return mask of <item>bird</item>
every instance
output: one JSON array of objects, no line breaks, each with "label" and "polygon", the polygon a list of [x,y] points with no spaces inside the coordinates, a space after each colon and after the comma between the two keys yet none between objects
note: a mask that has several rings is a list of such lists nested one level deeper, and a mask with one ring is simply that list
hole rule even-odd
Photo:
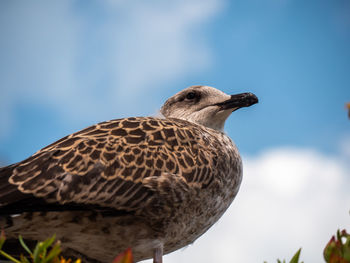
[{"label": "bird", "polygon": [[8,248],[13,248],[16,239],[20,234],[29,245],[44,239],[54,232],[61,242],[64,256],[79,258],[86,262],[98,262],[109,263],[121,252],[130,247],[135,261],[153,258],[153,263],[162,263],[164,255],[190,244],[207,231],[223,214],[237,195],[242,178],[242,160],[235,144],[224,131],[225,121],[235,110],[258,103],[258,99],[253,93],[244,93],[229,95],[213,87],[202,85],[188,87],[166,100],[157,117],[131,117],[101,122],[67,136],[47,146],[21,162],[0,168],[0,227],[6,232]]}]

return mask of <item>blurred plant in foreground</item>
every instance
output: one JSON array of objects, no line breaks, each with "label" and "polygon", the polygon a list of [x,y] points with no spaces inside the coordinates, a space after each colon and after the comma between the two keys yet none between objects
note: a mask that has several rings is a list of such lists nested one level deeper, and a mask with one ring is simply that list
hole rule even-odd
[{"label": "blurred plant in foreground", "polygon": [[350,261],[350,236],[345,230],[339,231],[338,229],[336,236],[337,237],[333,236],[332,237],[328,243],[324,250],[324,259],[325,259],[327,263],[349,263]]},{"label": "blurred plant in foreground", "polygon": [[[343,231],[338,230],[336,235],[332,237],[326,246],[323,252],[324,259],[326,263],[350,263],[350,234],[347,233],[346,230],[341,230]],[[299,258],[301,250],[300,248],[289,262],[290,263],[299,263],[299,262]],[[282,261],[278,259],[276,263],[286,263],[285,259]]]},{"label": "blurred plant in foreground", "polygon": [[[288,262],[291,263],[302,263],[304,262],[299,262],[300,252],[301,254],[301,247],[294,255],[290,261]],[[277,263],[286,263],[286,261],[285,260],[281,261],[282,260],[277,259]],[[263,262],[266,263],[268,262]]]},{"label": "blurred plant in foreground", "polygon": [[[1,231],[0,238],[0,256],[1,256],[15,263],[81,263],[80,258],[74,261],[71,259],[66,259],[59,256],[62,250],[60,241],[55,242],[55,235],[42,242],[39,241],[32,252],[25,243],[21,236],[19,236],[19,241],[25,251],[29,254],[29,258],[21,254],[20,259],[17,259],[3,251],[2,248],[6,240],[4,231]],[[324,249],[323,253],[326,263],[350,263],[350,235],[344,230],[340,231],[338,230],[336,235],[332,237]],[[112,263],[134,263],[131,249],[130,247],[114,259]],[[304,263],[299,261],[301,251],[301,247],[288,263]],[[286,260],[281,261],[278,258],[277,263],[287,263]]]},{"label": "blurred plant in foreground", "polygon": [[[6,240],[5,236],[4,231],[1,231],[0,238],[0,256],[1,256],[15,263],[81,263],[81,258],[74,261],[71,259],[66,259],[60,256],[61,251],[61,244],[59,240],[54,243],[55,239],[55,235],[42,242],[38,242],[36,246],[32,252],[25,243],[22,237],[19,235],[19,241],[24,250],[29,254],[29,258],[21,254],[19,260],[2,250],[2,248]],[[124,252],[119,255],[114,259],[113,263],[133,263],[133,258],[132,253],[130,248]]]},{"label": "blurred plant in foreground", "polygon": [[[21,236],[19,236],[19,241],[24,250],[29,254],[29,258],[21,254],[20,259],[17,259],[3,251],[2,248],[6,240],[5,235],[3,230],[0,236],[0,255],[15,263],[70,263],[71,259],[66,260],[63,257],[59,258],[59,255],[61,252],[60,242],[58,241],[54,244],[55,239],[55,235],[49,238],[42,242],[38,242],[36,246],[32,252],[25,243]],[[80,258],[73,263],[81,263]]]},{"label": "blurred plant in foreground", "polygon": [[114,263],[133,263],[134,261],[133,262],[133,257],[131,248],[129,248],[115,258],[113,262]]}]

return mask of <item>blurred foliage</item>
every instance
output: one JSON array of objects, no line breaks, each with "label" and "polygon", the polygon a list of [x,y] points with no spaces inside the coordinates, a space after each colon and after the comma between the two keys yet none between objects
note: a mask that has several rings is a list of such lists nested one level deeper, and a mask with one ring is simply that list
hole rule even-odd
[{"label": "blurred foliage", "polygon": [[[290,263],[302,263],[304,262],[299,262],[300,252],[301,254],[301,247],[294,255],[292,258],[289,262]],[[277,263],[286,263],[286,260],[280,261],[282,260],[277,259]],[[266,263],[268,262],[263,262]]]},{"label": "blurred foliage", "polygon": [[[38,242],[33,251],[30,250],[20,235],[19,237],[19,241],[21,245],[28,254],[28,257],[21,254],[19,260],[3,251],[2,248],[6,240],[4,231],[1,231],[0,238],[0,256],[1,256],[15,263],[81,263],[80,258],[74,261],[71,259],[66,259],[60,256],[61,250],[60,240],[55,242],[55,235],[42,242]],[[350,235],[344,230],[338,230],[335,236],[332,237],[326,246],[323,252],[324,258],[326,263],[350,263]],[[112,263],[134,263],[131,247],[126,250],[117,256]],[[288,263],[304,263],[299,261],[301,251],[301,247]],[[287,263],[286,260],[281,261],[278,258],[277,263]]]},{"label": "blurred foliage", "polygon": [[[350,263],[350,234],[347,233],[346,230],[341,230],[343,231],[338,230],[335,236],[332,236],[332,237],[326,246],[323,252],[324,259],[326,263]],[[304,262],[299,262],[300,252],[301,254],[301,249],[299,249],[292,258],[289,262],[290,263],[302,263]],[[282,261],[278,259],[276,263],[286,263],[285,259]]]},{"label": "blurred foliage", "polygon": [[[3,229],[0,235],[0,255],[5,258],[15,263],[81,263],[81,258],[74,261],[71,259],[66,259],[60,256],[61,251],[61,244],[59,240],[54,243],[55,239],[55,235],[49,238],[42,242],[38,242],[36,246],[32,252],[24,242],[23,237],[19,236],[19,241],[24,250],[28,253],[28,257],[21,254],[19,260],[2,250],[2,248],[6,240],[6,238]],[[133,263],[133,258],[132,253],[130,248],[124,252],[119,255],[114,259],[113,263]]]},{"label": "blurred foliage", "polygon": [[133,263],[134,261],[133,262],[133,257],[131,248],[129,248],[115,258],[113,262],[114,263]]},{"label": "blurred foliage", "polygon": [[345,230],[339,231],[338,229],[336,236],[332,236],[332,237],[325,248],[323,253],[325,261],[328,263],[349,263],[350,261],[350,236]]},{"label": "blurred foliage", "polygon": [[[54,244],[55,239],[55,235],[49,238],[42,242],[38,242],[36,246],[32,252],[25,243],[21,236],[19,236],[19,241],[21,245],[28,254],[28,257],[21,254],[20,259],[17,259],[8,254],[4,251],[2,249],[6,239],[4,232],[2,230],[0,237],[0,255],[9,260],[16,263],[68,263],[72,261],[69,259],[67,260],[63,258],[59,258],[59,255],[61,252],[60,242],[58,241]],[[79,263],[81,262],[79,259],[74,262]]]},{"label": "blurred foliage", "polygon": [[[61,251],[60,241],[56,241],[54,244],[55,239],[55,235],[49,238],[42,242],[38,242],[36,246],[32,252],[25,243],[22,237],[19,235],[19,241],[21,245],[28,254],[28,257],[21,254],[19,259],[17,259],[3,251],[2,248],[4,244],[6,239],[4,232],[2,230],[0,237],[0,255],[15,263],[70,263],[73,261],[70,259],[66,259],[59,256],[62,250]],[[73,262],[76,263],[81,263],[81,259],[78,259]]]}]

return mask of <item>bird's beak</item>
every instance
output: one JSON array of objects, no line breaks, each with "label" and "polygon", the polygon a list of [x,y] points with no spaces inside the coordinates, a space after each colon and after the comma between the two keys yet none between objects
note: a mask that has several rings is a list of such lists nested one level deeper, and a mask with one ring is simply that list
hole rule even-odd
[{"label": "bird's beak", "polygon": [[259,102],[257,96],[252,93],[240,93],[242,94],[231,95],[231,98],[225,101],[215,104],[215,105],[220,107],[220,110],[225,110],[232,109],[232,111],[234,111],[240,108],[244,107],[248,107]]}]

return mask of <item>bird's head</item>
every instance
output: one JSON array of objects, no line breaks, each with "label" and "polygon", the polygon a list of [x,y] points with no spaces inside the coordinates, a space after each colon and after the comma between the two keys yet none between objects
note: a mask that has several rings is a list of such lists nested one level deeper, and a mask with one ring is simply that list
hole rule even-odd
[{"label": "bird's head", "polygon": [[181,91],[170,98],[165,102],[161,109],[161,113],[167,118],[176,118],[185,120],[199,124],[214,129],[222,131],[226,120],[233,111],[243,107],[248,107],[258,102],[258,98],[252,93],[244,93],[233,95],[228,95],[221,91],[212,87],[206,86],[192,86]]}]

